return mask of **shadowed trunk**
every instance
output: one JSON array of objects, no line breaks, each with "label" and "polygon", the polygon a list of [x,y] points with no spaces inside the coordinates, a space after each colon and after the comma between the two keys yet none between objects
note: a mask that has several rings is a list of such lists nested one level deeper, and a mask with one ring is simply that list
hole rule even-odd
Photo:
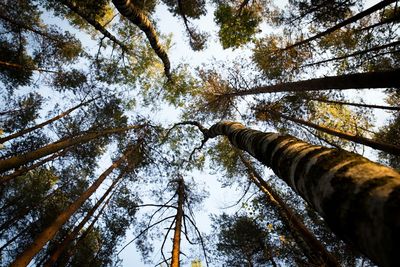
[{"label": "shadowed trunk", "polygon": [[267,166],[272,168],[275,174],[283,180],[296,192],[301,196],[323,217],[334,232],[345,241],[353,244],[369,257],[372,261],[381,266],[400,266],[400,259],[397,254],[400,237],[400,174],[393,169],[370,161],[362,156],[339,149],[331,149],[319,146],[314,146],[289,135],[281,135],[277,133],[267,133],[246,128],[242,124],[234,122],[221,122],[212,126],[209,130],[199,127],[207,138],[213,138],[219,135],[227,136],[234,146],[248,152],[254,157]]},{"label": "shadowed trunk", "polygon": [[80,197],[65,210],[57,216],[57,218],[45,229],[36,237],[32,244],[25,249],[15,260],[9,267],[17,267],[27,266],[33,258],[46,244],[50,240],[54,237],[59,230],[68,220],[82,205],[97,189],[103,182],[111,172],[123,163],[127,159],[128,155],[132,153],[133,149],[130,149],[124,153],[124,155],[117,160],[106,170],[101,174],[98,178],[86,191],[82,193]]},{"label": "shadowed trunk", "polygon": [[153,25],[144,12],[130,1],[128,0],[112,0],[115,6],[120,13],[134,24],[138,26],[146,35],[149,41],[151,46],[157,55],[162,61],[164,65],[164,69],[166,77],[170,80],[171,79],[170,66],[170,62],[167,54],[165,50],[161,44],[160,44],[158,36],[156,31]]},{"label": "shadowed trunk", "polygon": [[387,110],[400,111],[400,107],[396,106],[389,106],[377,105],[360,103],[356,103],[341,101],[328,100],[323,98],[317,98],[309,97],[311,98],[306,98],[306,99],[314,101],[322,102],[332,104],[344,105],[360,107],[367,108],[382,109]]}]

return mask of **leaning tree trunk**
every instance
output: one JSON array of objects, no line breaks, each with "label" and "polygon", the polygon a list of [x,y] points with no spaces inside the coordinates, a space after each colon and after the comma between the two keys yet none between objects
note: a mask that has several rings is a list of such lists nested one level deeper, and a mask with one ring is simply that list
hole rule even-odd
[{"label": "leaning tree trunk", "polygon": [[322,37],[331,33],[343,27],[369,15],[376,11],[377,11],[391,4],[392,3],[396,2],[396,0],[383,0],[375,5],[359,13],[358,14],[347,19],[324,31],[312,36],[312,37],[306,39],[298,42],[292,45],[287,46],[286,48],[282,49],[284,51],[301,45],[305,44]]},{"label": "leaning tree trunk", "polygon": [[345,105],[352,106],[367,108],[380,109],[387,110],[400,111],[400,107],[398,106],[390,106],[378,105],[359,103],[355,103],[351,102],[341,101],[330,100],[322,98],[306,97],[305,99],[313,101],[321,102],[331,104]]},{"label": "leaning tree trunk", "polygon": [[[73,231],[67,234],[60,244],[57,245],[55,249],[51,254],[49,258],[43,266],[44,267],[50,267],[54,265],[60,256],[71,242],[73,240],[77,237],[79,233],[83,228],[86,223],[91,219],[93,215],[99,207],[105,200],[121,179],[123,178],[124,172],[121,172],[119,175],[112,183],[103,195],[89,211],[78,225],[73,230]],[[108,200],[104,205],[107,205]]]},{"label": "leaning tree trunk", "polygon": [[295,239],[301,246],[304,253],[309,260],[321,266],[325,264],[332,267],[334,266],[338,267],[339,265],[336,258],[327,251],[326,249],[307,228],[302,222],[298,215],[291,209],[275,191],[261,176],[255,169],[251,163],[240,153],[240,158],[242,162],[246,167],[248,171],[250,180],[263,192],[264,192],[269,201],[277,210],[281,218],[287,227],[289,228]]},{"label": "leaning tree trunk", "polygon": [[0,144],[1,144],[8,141],[22,136],[35,130],[43,127],[66,116],[68,115],[75,110],[92,102],[99,98],[100,97],[98,97],[85,102],[83,102],[71,108],[56,116],[52,117],[52,118],[34,126],[29,128],[24,129],[20,131],[2,138],[0,138]]},{"label": "leaning tree trunk", "polygon": [[0,173],[7,171],[43,157],[75,145],[84,143],[92,140],[97,138],[112,134],[124,132],[141,126],[129,126],[131,127],[104,130],[97,132],[93,132],[89,133],[76,137],[69,138],[64,140],[58,141],[55,142],[40,148],[34,151],[28,152],[21,155],[14,156],[0,161]]},{"label": "leaning tree trunk", "polygon": [[260,94],[265,93],[288,92],[295,92],[318,91],[336,89],[340,90],[355,89],[383,88],[400,87],[400,69],[394,69],[394,70],[375,72],[371,72],[333,76],[285,83],[281,83],[274,85],[261,86],[252,88],[251,89],[238,91],[221,95],[221,97],[231,97]]},{"label": "leaning tree trunk", "polygon": [[353,244],[369,257],[372,261],[381,266],[400,266],[400,258],[397,254],[400,243],[400,174],[393,169],[370,161],[362,156],[342,150],[322,147],[309,144],[289,135],[281,135],[277,133],[267,133],[245,128],[242,124],[234,122],[221,122],[214,125],[208,130],[200,128],[207,138],[213,138],[219,135],[227,136],[234,146],[248,152],[261,162],[272,169],[276,175],[282,179],[296,192],[301,196],[321,215],[336,234],[344,240]]},{"label": "leaning tree trunk", "polygon": [[153,25],[144,12],[139,8],[131,1],[127,0],[112,0],[115,6],[120,13],[134,24],[138,26],[146,35],[149,41],[151,46],[157,55],[162,61],[164,65],[165,76],[169,79],[171,79],[170,66],[170,62],[167,54],[165,50],[161,44],[160,44],[158,36],[156,31]]},{"label": "leaning tree trunk", "polygon": [[264,111],[271,114],[279,116],[281,118],[303,125],[310,127],[322,132],[335,136],[354,142],[360,144],[368,146],[372,148],[376,149],[395,155],[400,155],[400,146],[390,144],[355,135],[346,133],[338,130],[322,126],[300,119],[288,116],[276,111]]},{"label": "leaning tree trunk", "polygon": [[183,214],[184,193],[184,182],[182,178],[181,178],[177,181],[178,185],[177,191],[178,195],[177,212],[175,218],[175,225],[173,241],[173,245],[171,263],[171,267],[179,267],[180,265],[180,247],[182,226]]},{"label": "leaning tree trunk", "polygon": [[131,149],[127,151],[106,170],[102,173],[94,183],[84,192],[80,195],[78,199],[74,202],[65,210],[59,214],[55,220],[36,237],[32,244],[27,247],[16,259],[9,267],[18,267],[27,266],[33,258],[46,244],[50,240],[54,237],[59,230],[68,220],[82,205],[97,189],[100,186],[110,173],[123,163],[132,152]]}]

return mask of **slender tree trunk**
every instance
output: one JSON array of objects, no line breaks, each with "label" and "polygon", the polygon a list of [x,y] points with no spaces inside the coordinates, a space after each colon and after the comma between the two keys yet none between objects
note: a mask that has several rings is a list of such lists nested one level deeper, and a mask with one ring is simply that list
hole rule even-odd
[{"label": "slender tree trunk", "polygon": [[263,192],[264,192],[269,201],[277,210],[285,224],[290,230],[297,242],[301,247],[304,253],[309,260],[320,266],[325,265],[331,267],[339,267],[337,259],[327,251],[325,247],[318,241],[314,234],[310,232],[306,226],[302,222],[298,215],[289,207],[287,206],[285,202],[278,194],[261,176],[255,169],[251,163],[240,153],[240,158],[242,162],[246,167],[248,171],[250,180]]},{"label": "slender tree trunk", "polygon": [[99,132],[86,133],[85,135],[74,137],[55,142],[40,148],[34,151],[28,152],[21,155],[14,156],[0,161],[0,173],[20,166],[43,157],[59,151],[60,150],[79,144],[87,142],[97,138],[112,134],[124,132],[134,128],[138,128],[141,126],[132,126],[124,128],[110,129]]},{"label": "slender tree trunk", "polygon": [[363,11],[352,17],[341,22],[330,28],[311,37],[304,40],[298,42],[292,45],[287,46],[286,48],[282,49],[283,51],[302,45],[310,42],[316,39],[320,38],[333,32],[364,17],[373,13],[374,12],[379,10],[397,1],[395,0],[383,0],[375,5]]},{"label": "slender tree trunk", "polygon": [[376,27],[386,24],[388,24],[392,22],[398,22],[396,21],[400,20],[400,12],[397,11],[392,17],[385,19],[384,19],[381,21],[365,27],[355,31],[364,31],[369,30]]},{"label": "slender tree trunk", "polygon": [[[219,135],[227,136],[233,145],[238,148],[246,151],[265,165],[272,168],[275,174],[283,180],[301,196],[323,217],[334,232],[340,237],[356,246],[374,262],[381,266],[400,266],[400,259],[397,254],[400,240],[400,174],[393,169],[370,161],[362,156],[339,149],[332,149],[311,145],[292,136],[273,133],[267,133],[246,128],[242,124],[234,122],[221,122],[212,126],[205,134],[205,138],[213,138]],[[203,132],[205,128],[200,128]]]},{"label": "slender tree trunk", "polygon": [[356,103],[343,101],[339,101],[329,100],[322,98],[315,98],[311,97],[309,98],[307,97],[306,99],[314,101],[322,102],[332,104],[346,105],[359,107],[368,108],[381,109],[388,110],[399,111],[400,109],[400,107],[396,106],[389,106],[377,105],[360,103]]},{"label": "slender tree trunk", "polygon": [[83,19],[106,37],[119,46],[125,52],[129,54],[131,54],[131,52],[129,48],[124,44],[120,41],[106,29],[97,21],[89,14],[87,14],[78,7],[72,2],[69,0],[62,0],[61,2],[71,10]]},{"label": "slender tree trunk", "polygon": [[321,64],[334,61],[348,58],[366,54],[370,52],[375,52],[384,49],[400,45],[400,41],[396,41],[383,45],[374,47],[360,51],[358,51],[353,53],[338,57],[336,57],[320,61],[311,63],[310,64],[306,64],[302,66],[299,67],[302,68],[303,68]]},{"label": "slender tree trunk", "polygon": [[222,95],[224,97],[231,97],[260,94],[265,93],[288,92],[295,92],[316,91],[336,89],[342,90],[351,89],[383,88],[400,87],[400,69],[394,69],[394,70],[378,72],[371,72],[333,76],[293,82],[282,83],[274,85],[261,86],[246,90],[239,91]]},{"label": "slender tree trunk", "polygon": [[112,171],[122,164],[127,158],[131,154],[132,150],[130,149],[124,153],[124,155],[114,162],[107,170],[103,172],[93,184],[84,192],[80,196],[75,202],[71,204],[68,208],[58,215],[56,219],[52,223],[37,236],[31,245],[26,248],[16,259],[10,266],[11,267],[27,266],[32,259],[46,244],[50,240],[54,237],[59,230],[67,221],[98,188]]},{"label": "slender tree trunk", "polygon": [[51,267],[57,261],[60,256],[71,242],[73,240],[77,237],[79,233],[83,228],[86,223],[90,220],[95,212],[108,196],[115,187],[119,181],[123,178],[124,172],[121,172],[119,176],[113,181],[111,185],[103,195],[90,210],[85,216],[83,220],[74,228],[72,232],[68,233],[66,236],[59,245],[57,245],[55,249],[51,254],[49,258],[43,266],[46,267]]},{"label": "slender tree trunk", "polygon": [[284,119],[310,127],[322,132],[335,136],[360,144],[368,146],[372,148],[380,150],[395,155],[400,155],[400,146],[395,145],[382,142],[359,136],[352,134],[345,133],[338,130],[322,126],[300,119],[288,116],[276,111],[264,111],[276,115]]},{"label": "slender tree trunk", "polygon": [[0,185],[1,185],[13,179],[26,173],[31,170],[35,169],[45,164],[46,163],[51,161],[66,154],[69,149],[67,148],[44,159],[36,163],[35,163],[28,167],[22,168],[19,169],[8,175],[2,176],[0,176]]},{"label": "slender tree trunk", "polygon": [[52,118],[34,126],[20,131],[16,133],[8,135],[8,136],[1,138],[0,139],[0,144],[24,135],[31,132],[35,130],[43,127],[70,114],[71,112],[94,101],[101,97],[97,97],[88,101],[80,103],[74,107],[69,109],[62,113]]},{"label": "slender tree trunk", "polygon": [[[9,68],[23,69],[27,70],[43,72],[54,73],[59,73],[59,71],[55,71],[47,69],[31,67],[32,66],[23,66],[19,64],[15,63],[8,62],[2,61],[0,61],[0,65]],[[0,115],[2,115],[1,113]]]},{"label": "slender tree trunk", "polygon": [[180,251],[181,233],[182,229],[183,209],[184,200],[185,196],[184,181],[181,177],[177,182],[178,182],[178,189],[177,187],[178,199],[177,212],[175,218],[175,227],[173,241],[173,245],[171,263],[171,267],[179,267],[180,265]]},{"label": "slender tree trunk", "polygon": [[146,35],[149,41],[151,46],[157,55],[162,61],[164,65],[165,76],[169,79],[171,79],[170,66],[170,62],[167,54],[165,50],[161,44],[160,44],[158,36],[156,31],[153,25],[144,12],[139,8],[131,1],[127,0],[112,0],[115,6],[120,13],[134,24],[138,26]]}]

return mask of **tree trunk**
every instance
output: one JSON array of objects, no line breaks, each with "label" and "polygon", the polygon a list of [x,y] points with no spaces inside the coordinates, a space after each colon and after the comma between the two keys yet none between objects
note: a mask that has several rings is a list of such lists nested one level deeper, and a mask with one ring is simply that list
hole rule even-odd
[{"label": "tree trunk", "polygon": [[105,136],[111,134],[123,132],[128,130],[140,127],[141,126],[129,126],[131,127],[112,129],[104,130],[101,132],[95,132],[87,133],[81,136],[73,137],[63,140],[57,141],[33,151],[20,155],[14,156],[10,158],[6,159],[0,161],[0,173],[20,166],[43,157],[59,151],[60,150],[79,144],[87,142],[97,138]]},{"label": "tree trunk", "polygon": [[299,119],[285,115],[279,112],[273,111],[263,111],[265,112],[276,115],[284,119],[310,127],[322,132],[335,136],[360,144],[368,146],[372,148],[380,150],[395,155],[400,155],[400,146],[390,144],[373,140],[371,139],[355,135],[342,132],[338,130],[322,126],[300,119]]},{"label": "tree trunk", "polygon": [[314,40],[329,34],[347,25],[357,21],[364,17],[389,5],[392,3],[396,2],[396,0],[383,0],[375,5],[361,12],[356,15],[341,22],[330,28],[311,37],[304,40],[298,42],[292,45],[287,46],[286,48],[282,49],[283,51],[302,45],[310,42]]},{"label": "tree trunk", "polygon": [[253,88],[252,89],[239,91],[222,95],[222,97],[230,97],[250,95],[265,93],[288,92],[295,92],[316,91],[336,89],[342,90],[351,89],[385,88],[400,87],[400,69],[393,69],[395,70],[376,72],[371,72],[333,76],[329,76],[321,78],[312,79],[300,81],[290,82],[273,85],[262,86]]},{"label": "tree trunk", "polygon": [[164,65],[164,71],[166,76],[169,80],[171,79],[170,66],[170,62],[167,54],[165,50],[161,44],[160,44],[158,36],[156,30],[151,22],[142,10],[134,5],[132,1],[126,0],[112,0],[115,6],[120,13],[134,24],[138,26],[146,35],[149,41],[151,46],[157,55],[162,61]]},{"label": "tree trunk", "polygon": [[85,14],[85,12],[80,10],[76,5],[69,0],[62,0],[61,2],[71,10],[83,19],[106,37],[119,46],[125,52],[129,54],[131,54],[131,52],[129,48],[124,44],[120,41],[106,29],[97,21],[89,14]]},{"label": "tree trunk", "polygon": [[[51,254],[49,258],[43,266],[46,267],[51,267],[57,260],[71,242],[73,240],[77,237],[79,233],[83,228],[86,223],[90,220],[95,212],[108,196],[114,188],[119,181],[123,178],[124,172],[121,172],[119,176],[113,181],[111,185],[103,195],[90,210],[85,216],[83,220],[74,228],[72,232],[68,233],[64,239],[62,241],[55,249]],[[106,207],[107,203],[105,203]]]},{"label": "tree trunk", "polygon": [[[0,60],[0,65],[8,68],[19,69],[23,69],[27,70],[43,72],[54,73],[59,73],[59,71],[55,71],[46,69],[38,68],[33,67],[23,66],[19,64],[9,62],[1,61]],[[2,115],[1,113],[0,115]]]},{"label": "tree trunk", "polygon": [[335,233],[346,241],[353,244],[369,257],[372,261],[381,266],[400,266],[400,259],[397,254],[400,237],[400,174],[391,168],[372,162],[362,156],[339,149],[331,149],[309,144],[289,135],[282,135],[275,133],[267,133],[245,128],[242,124],[234,122],[221,122],[212,126],[206,133],[206,138],[213,138],[219,135],[227,136],[235,147],[246,151],[267,166],[271,167],[275,174],[282,179],[310,204],[326,221]]},{"label": "tree trunk", "polygon": [[0,144],[21,136],[22,136],[35,130],[43,127],[49,124],[66,116],[75,110],[90,103],[101,97],[97,97],[88,101],[80,103],[74,107],[69,109],[62,113],[52,118],[34,126],[20,131],[16,133],[8,135],[8,136],[1,138],[0,139]]},{"label": "tree trunk", "polygon": [[316,239],[315,235],[308,230],[299,217],[285,202],[278,194],[259,174],[252,165],[249,160],[245,159],[241,153],[240,155],[240,159],[246,167],[249,173],[249,177],[254,184],[263,192],[264,192],[269,201],[277,210],[282,219],[292,233],[295,239],[301,246],[304,253],[307,258],[319,266],[326,264],[326,266],[339,267],[339,265],[336,258],[328,252],[324,246]]},{"label": "tree trunk", "polygon": [[307,64],[300,66],[300,68],[308,67],[334,61],[357,56],[365,54],[371,52],[375,52],[384,49],[400,45],[400,41],[396,41],[383,45],[374,47],[367,49],[342,56],[328,59],[320,61]]},{"label": "tree trunk", "polygon": [[16,259],[10,266],[11,267],[27,266],[32,259],[46,244],[50,240],[54,237],[59,230],[67,221],[97,189],[107,177],[110,173],[124,162],[132,150],[128,150],[106,170],[102,173],[94,183],[84,192],[80,196],[76,201],[69,206],[66,210],[59,214],[57,218],[45,229],[36,237],[32,244],[25,249]]},{"label": "tree trunk", "polygon": [[183,212],[183,207],[185,195],[184,182],[182,178],[181,178],[177,181],[178,185],[177,191],[178,195],[178,199],[177,212],[175,218],[175,227],[173,241],[173,245],[171,263],[171,267],[179,267],[180,265],[180,247],[182,226]]},{"label": "tree trunk", "polygon": [[368,108],[381,109],[387,110],[400,111],[400,107],[396,106],[390,106],[376,105],[370,104],[356,103],[341,101],[328,100],[323,98],[315,98],[311,97],[305,99],[315,101],[322,102],[332,104],[346,105],[360,107]]}]

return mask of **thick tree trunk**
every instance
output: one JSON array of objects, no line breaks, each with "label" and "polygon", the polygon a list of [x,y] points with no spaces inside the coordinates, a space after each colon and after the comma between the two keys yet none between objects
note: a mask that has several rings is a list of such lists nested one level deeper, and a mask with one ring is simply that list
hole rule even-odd
[{"label": "thick tree trunk", "polygon": [[179,267],[180,265],[180,251],[181,233],[182,229],[183,211],[183,207],[185,195],[184,182],[182,178],[181,178],[177,181],[178,185],[177,192],[178,193],[178,197],[177,212],[175,218],[175,227],[173,241],[173,245],[171,263],[171,267]]},{"label": "thick tree trunk", "polygon": [[16,259],[10,266],[12,267],[27,266],[32,259],[46,244],[50,240],[54,237],[59,230],[67,221],[82,205],[97,189],[103,182],[111,172],[123,163],[132,151],[133,150],[128,150],[105,171],[101,174],[95,182],[84,192],[80,196],[76,201],[69,206],[66,210],[59,214],[55,220],[45,229],[36,237],[32,244],[25,249]]},{"label": "thick tree trunk", "polygon": [[86,223],[90,220],[95,212],[108,196],[115,187],[119,181],[123,178],[124,172],[121,172],[119,176],[113,181],[111,185],[103,195],[89,211],[85,216],[83,220],[74,228],[72,232],[68,233],[59,245],[57,245],[55,249],[51,254],[49,258],[43,266],[46,267],[51,267],[57,261],[60,256],[71,242],[73,240],[77,237],[79,233],[83,228]]},{"label": "thick tree trunk", "polygon": [[96,138],[102,137],[111,134],[119,133],[127,131],[131,129],[137,128],[141,126],[129,126],[131,127],[104,130],[100,132],[96,132],[88,133],[84,135],[70,138],[68,139],[57,141],[33,151],[29,152],[6,159],[0,161],[0,173],[9,170],[13,169],[30,162],[41,158],[72,146],[90,141]]},{"label": "thick tree trunk", "polygon": [[66,116],[75,110],[92,102],[99,98],[98,96],[97,98],[89,100],[90,101],[83,102],[70,109],[69,109],[62,113],[52,118],[34,126],[20,131],[2,138],[0,138],[0,144],[21,136],[22,136],[35,130],[43,127],[49,124]]},{"label": "thick tree trunk", "polygon": [[343,101],[339,101],[329,100],[322,98],[316,98],[311,97],[305,99],[315,101],[322,102],[332,104],[346,105],[360,107],[367,108],[382,109],[387,110],[400,111],[400,107],[396,106],[388,106],[378,105],[359,103],[355,103]]},{"label": "thick tree trunk", "polygon": [[314,263],[320,266],[324,265],[334,267],[332,266],[338,267],[339,265],[336,258],[329,253],[326,249],[307,228],[302,222],[298,215],[289,207],[286,204],[278,194],[259,174],[252,165],[249,160],[245,159],[243,155],[239,155],[241,160],[248,170],[250,180],[263,192],[264,192],[269,201],[277,210],[283,221],[291,231],[296,241],[301,247],[307,258]]},{"label": "thick tree trunk", "polygon": [[131,53],[130,49],[124,44],[120,41],[106,29],[97,21],[89,14],[87,14],[83,11],[78,8],[75,4],[68,0],[62,0],[61,2],[71,10],[91,25],[98,31],[104,35],[106,37],[119,46],[125,52],[129,54]]},{"label": "thick tree trunk", "polygon": [[396,41],[384,45],[373,47],[369,49],[367,49],[342,56],[338,57],[336,57],[324,60],[307,64],[300,66],[300,68],[308,67],[325,63],[334,61],[348,58],[366,54],[370,52],[375,52],[384,49],[397,46],[400,45],[400,41]]},{"label": "thick tree trunk", "polygon": [[112,0],[115,6],[120,13],[134,24],[138,26],[146,35],[149,41],[151,46],[157,55],[162,61],[164,65],[165,76],[166,75],[168,79],[171,79],[170,66],[170,62],[167,54],[165,50],[161,44],[160,44],[158,36],[156,31],[153,25],[144,12],[140,8],[136,7],[132,1],[126,0]]},{"label": "thick tree trunk", "polygon": [[350,18],[345,20],[330,28],[311,37],[304,40],[298,42],[292,45],[287,46],[287,47],[281,50],[286,50],[305,44],[322,37],[331,33],[337,30],[362,18],[391,4],[392,3],[396,2],[396,0],[384,0]]},{"label": "thick tree trunk", "polygon": [[206,138],[212,138],[221,135],[227,136],[235,147],[246,151],[267,166],[272,168],[275,174],[282,179],[310,204],[326,221],[335,233],[346,241],[353,244],[369,257],[372,261],[381,266],[400,266],[400,259],[397,254],[400,240],[400,174],[392,169],[370,161],[362,156],[342,150],[326,148],[309,144],[289,135],[282,135],[275,133],[267,133],[245,128],[242,124],[233,122],[223,122],[213,125],[206,133]]},{"label": "thick tree trunk", "polygon": [[363,137],[352,134],[345,133],[335,129],[329,128],[322,126],[300,119],[299,119],[285,115],[279,112],[273,111],[264,111],[278,116],[281,118],[313,128],[319,131],[351,141],[360,144],[368,146],[372,148],[380,150],[395,155],[400,155],[400,146],[390,144],[373,140],[368,138]]},{"label": "thick tree trunk", "polygon": [[293,82],[282,83],[274,85],[261,86],[246,90],[239,91],[222,95],[222,97],[230,97],[252,95],[265,93],[288,92],[294,92],[317,91],[336,89],[342,90],[351,89],[385,88],[400,87],[400,69],[394,69],[394,70],[378,72],[371,72],[333,76]]}]

